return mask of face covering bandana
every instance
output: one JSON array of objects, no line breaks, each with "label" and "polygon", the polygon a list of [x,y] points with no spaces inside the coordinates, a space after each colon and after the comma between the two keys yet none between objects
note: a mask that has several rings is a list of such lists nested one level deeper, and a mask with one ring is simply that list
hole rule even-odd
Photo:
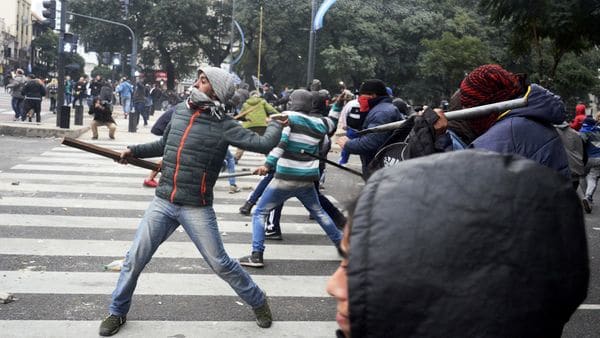
[{"label": "face covering bandana", "polygon": [[367,112],[370,110],[369,103],[369,97],[360,95],[358,98],[358,100],[360,107],[360,112]]}]

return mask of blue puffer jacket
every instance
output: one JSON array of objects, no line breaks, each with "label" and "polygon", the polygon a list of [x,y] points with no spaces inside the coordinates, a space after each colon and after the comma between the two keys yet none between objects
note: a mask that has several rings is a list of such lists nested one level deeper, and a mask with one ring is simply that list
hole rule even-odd
[{"label": "blue puffer jacket", "polygon": [[[374,133],[361,136],[357,138],[349,140],[345,145],[344,149],[351,154],[356,154],[360,155],[363,173],[367,173],[367,166],[375,156],[378,150],[392,134],[392,131],[388,132]],[[393,104],[391,98],[387,97],[383,98],[376,98],[380,100],[369,112],[363,124],[363,129],[375,127],[380,125],[402,120],[403,116]]]},{"label": "blue puffer jacket", "polygon": [[585,150],[589,158],[600,158],[600,126],[596,120],[590,116],[587,116],[583,121],[580,131],[580,135],[583,140],[585,144]]},{"label": "blue puffer jacket", "polygon": [[527,94],[528,106],[509,111],[503,116],[486,132],[475,140],[469,147],[491,150],[495,152],[517,154],[535,161],[541,164],[554,169],[564,176],[570,178],[570,173],[568,165],[568,159],[562,142],[553,125],[562,123],[565,119],[565,107],[560,97],[555,95],[539,85],[532,84]]}]

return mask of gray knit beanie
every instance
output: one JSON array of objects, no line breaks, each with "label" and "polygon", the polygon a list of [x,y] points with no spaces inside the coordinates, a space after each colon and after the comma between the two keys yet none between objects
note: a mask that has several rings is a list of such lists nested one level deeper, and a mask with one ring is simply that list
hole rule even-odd
[{"label": "gray knit beanie", "polygon": [[313,98],[312,94],[308,91],[304,89],[298,89],[293,91],[290,95],[288,106],[288,110],[293,111],[305,113],[309,113],[312,108],[312,102]]},{"label": "gray knit beanie", "polygon": [[207,67],[200,67],[197,72],[203,72],[206,76],[219,100],[223,104],[227,103],[231,99],[235,92],[234,77],[226,71],[220,68],[205,66]]}]

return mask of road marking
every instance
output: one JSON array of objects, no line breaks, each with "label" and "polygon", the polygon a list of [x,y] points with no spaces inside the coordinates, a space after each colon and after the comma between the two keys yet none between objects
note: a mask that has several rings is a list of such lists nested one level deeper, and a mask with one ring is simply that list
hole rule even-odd
[{"label": "road marking", "polygon": [[[6,214],[0,214],[0,226],[36,227],[40,226],[56,228],[82,228],[108,230],[113,229],[120,229],[133,230],[137,229],[139,223],[142,218],[114,217],[69,216],[53,215]],[[323,235],[323,230],[315,223],[311,221],[306,223],[294,223],[282,222],[281,224],[284,234],[300,234]],[[252,233],[252,222],[250,217],[246,217],[245,221],[228,221],[218,220],[219,231],[229,233]]]},{"label": "road marking", "polygon": [[[262,329],[257,326],[254,321],[213,321],[209,322],[193,321],[129,321],[119,330],[119,336],[131,338],[166,337],[204,337],[219,338],[242,337],[263,337],[267,338],[280,337],[296,337],[307,335],[318,338],[334,336],[338,325],[334,322],[298,321],[274,321],[272,327],[268,329]],[[0,331],[4,338],[23,338],[26,327],[26,334],[29,338],[68,337],[97,338],[100,318],[96,321],[82,321],[20,320],[0,321]]]},{"label": "road marking", "polygon": [[[0,271],[0,279],[5,290],[9,290],[14,294],[24,293],[73,294],[111,294],[119,277],[119,273],[107,272],[66,272],[44,271],[23,271]],[[136,287],[135,293],[139,295],[182,295],[205,296],[236,296],[235,292],[228,284],[215,274],[191,274],[151,273],[147,272],[141,274]],[[275,275],[255,275],[251,278],[271,297],[329,297],[325,289],[329,276],[297,276]],[[185,285],[185,287],[164,287],[168,285]]]},{"label": "road marking", "polygon": [[600,304],[581,304],[578,309],[581,310],[600,310]]},{"label": "road marking", "polygon": [[[110,241],[90,240],[68,240],[46,239],[12,238],[0,238],[0,255],[28,255],[51,256],[100,256],[107,257],[124,256],[131,245],[131,239]],[[338,253],[333,245],[304,245],[276,244],[266,243],[265,259],[268,265],[268,259],[289,260],[320,260],[339,261]],[[191,241],[182,242],[166,241],[158,249],[154,257],[179,258],[200,258],[199,252]],[[232,257],[242,257],[251,253],[251,241],[248,237],[248,244],[224,243],[225,250]]]}]

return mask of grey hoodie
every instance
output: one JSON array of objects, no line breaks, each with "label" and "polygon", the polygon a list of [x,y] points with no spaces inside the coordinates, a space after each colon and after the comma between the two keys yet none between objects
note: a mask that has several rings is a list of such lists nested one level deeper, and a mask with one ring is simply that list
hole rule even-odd
[{"label": "grey hoodie", "polygon": [[577,180],[581,177],[585,176],[585,172],[584,153],[585,153],[583,140],[577,131],[573,130],[567,122],[563,122],[563,124],[555,125],[555,127],[563,143],[568,159],[569,166],[573,180]]}]

